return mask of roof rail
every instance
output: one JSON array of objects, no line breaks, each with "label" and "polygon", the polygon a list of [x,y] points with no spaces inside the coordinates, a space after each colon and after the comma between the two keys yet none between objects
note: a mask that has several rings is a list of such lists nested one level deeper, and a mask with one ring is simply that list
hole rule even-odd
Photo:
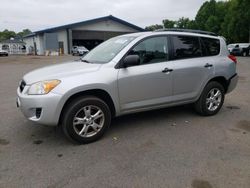
[{"label": "roof rail", "polygon": [[196,33],[201,34],[216,36],[218,36],[218,35],[212,32],[205,31],[199,30],[186,29],[172,28],[169,28],[165,29],[159,29],[154,31],[156,32],[167,31],[182,32]]}]

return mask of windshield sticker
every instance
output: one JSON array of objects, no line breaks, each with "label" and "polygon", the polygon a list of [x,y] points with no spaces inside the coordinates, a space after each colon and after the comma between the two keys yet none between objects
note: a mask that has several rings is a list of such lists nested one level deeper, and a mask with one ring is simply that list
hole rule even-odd
[{"label": "windshield sticker", "polygon": [[119,39],[114,42],[120,44],[124,44],[129,40],[125,39]]}]

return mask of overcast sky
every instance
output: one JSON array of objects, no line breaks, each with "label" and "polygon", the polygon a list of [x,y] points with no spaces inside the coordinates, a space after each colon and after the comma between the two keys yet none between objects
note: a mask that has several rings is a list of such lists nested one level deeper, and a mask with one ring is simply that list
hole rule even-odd
[{"label": "overcast sky", "polygon": [[0,0],[0,31],[7,29],[16,31],[20,31],[23,29],[28,28],[34,31],[50,27],[63,25],[95,18],[110,15],[112,15],[144,28],[146,26],[154,24],[160,24],[163,19],[171,19],[176,20],[181,17],[188,17],[192,19],[194,18],[198,10],[205,0],[87,0],[13,0]]}]

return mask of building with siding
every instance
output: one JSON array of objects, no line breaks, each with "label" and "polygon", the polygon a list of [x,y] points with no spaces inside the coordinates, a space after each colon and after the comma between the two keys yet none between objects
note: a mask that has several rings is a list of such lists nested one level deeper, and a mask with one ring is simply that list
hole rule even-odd
[{"label": "building with siding", "polygon": [[70,54],[71,52],[72,46],[84,46],[90,50],[102,42],[112,37],[124,34],[144,31],[144,29],[120,19],[111,15],[109,16],[103,17],[76,23],[55,27],[38,31],[24,37],[24,41],[26,44],[27,53],[35,53],[39,55],[43,55],[49,51],[60,52],[63,54]]}]

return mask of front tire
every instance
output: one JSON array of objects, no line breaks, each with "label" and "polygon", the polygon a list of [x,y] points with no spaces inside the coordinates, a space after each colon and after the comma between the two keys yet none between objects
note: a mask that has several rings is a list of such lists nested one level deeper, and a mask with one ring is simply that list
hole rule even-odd
[{"label": "front tire", "polygon": [[211,116],[217,114],[221,108],[224,102],[225,93],[225,89],[224,88],[220,83],[213,81],[211,82],[209,82],[205,87],[200,97],[196,102],[194,105],[196,112],[204,116]]},{"label": "front tire", "polygon": [[102,137],[109,126],[111,122],[111,113],[109,108],[107,104],[102,100],[96,97],[89,96],[81,98],[78,98],[69,103],[66,107],[65,113],[63,115],[62,124],[63,132],[69,139],[74,141],[80,144],[85,144],[90,143],[96,141]]}]

